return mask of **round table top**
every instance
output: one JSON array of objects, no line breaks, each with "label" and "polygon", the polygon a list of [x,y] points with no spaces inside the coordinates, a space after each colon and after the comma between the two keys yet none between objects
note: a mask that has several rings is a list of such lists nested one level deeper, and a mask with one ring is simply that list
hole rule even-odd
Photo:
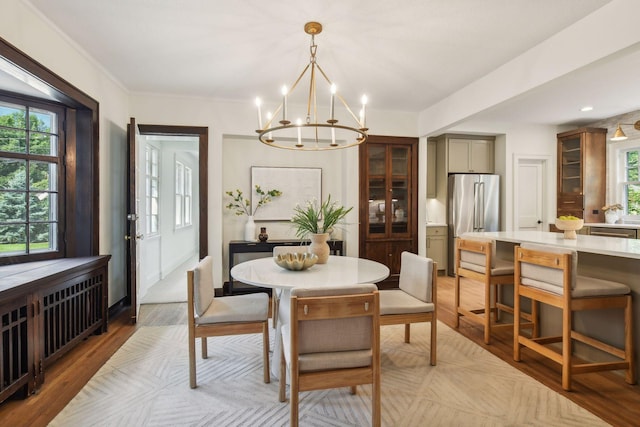
[{"label": "round table top", "polygon": [[233,267],[230,273],[234,280],[251,285],[270,288],[318,287],[330,285],[350,285],[364,283],[374,283],[382,281],[389,276],[390,270],[384,265],[373,260],[342,256],[330,256],[327,264],[316,264],[304,271],[290,271],[280,267],[275,263],[272,257],[257,259],[240,263]]}]

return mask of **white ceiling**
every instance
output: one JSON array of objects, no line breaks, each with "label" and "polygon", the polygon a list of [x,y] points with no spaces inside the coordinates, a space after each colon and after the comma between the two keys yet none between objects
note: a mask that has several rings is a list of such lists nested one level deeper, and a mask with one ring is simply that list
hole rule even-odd
[{"label": "white ceiling", "polygon": [[[131,92],[189,95],[250,102],[257,96],[276,102],[282,84],[291,84],[309,61],[310,38],[303,30],[304,23],[313,20],[322,22],[324,29],[316,38],[318,62],[338,87],[341,94],[349,103],[357,103],[363,93],[368,95],[371,108],[416,112],[421,112],[610,2],[610,0],[406,0],[399,2],[384,0],[282,0],[276,1],[254,0],[233,1],[213,0],[25,0],[38,10]],[[605,118],[640,108],[637,95],[640,91],[640,49],[631,49],[625,53],[572,73],[484,112],[475,118],[553,124],[570,124]],[[579,113],[578,107],[587,103],[597,107],[591,114]]]}]

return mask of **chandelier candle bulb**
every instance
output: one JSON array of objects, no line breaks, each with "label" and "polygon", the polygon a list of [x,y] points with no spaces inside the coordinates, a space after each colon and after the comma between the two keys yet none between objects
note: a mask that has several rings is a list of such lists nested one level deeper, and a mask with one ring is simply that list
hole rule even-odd
[{"label": "chandelier candle bulb", "polygon": [[361,100],[362,104],[361,117],[361,122],[362,128],[365,128],[366,126],[366,105],[368,100],[366,95],[363,95]]},{"label": "chandelier candle bulb", "polygon": [[288,90],[286,86],[283,86],[282,88],[283,102],[283,118],[282,123],[285,124],[287,123],[286,117],[287,115],[287,96]]},{"label": "chandelier candle bulb", "polygon": [[[271,127],[271,124],[273,116],[271,112],[267,112],[268,127]],[[272,134],[270,131],[267,135],[267,140],[269,141],[273,141]]]},{"label": "chandelier candle bulb", "polygon": [[258,123],[259,124],[258,129],[262,130],[263,125],[262,127],[261,108],[261,102],[260,98],[257,97],[255,101],[257,107]]},{"label": "chandelier candle bulb", "polygon": [[298,141],[296,145],[298,147],[302,147],[303,145],[301,139],[301,129],[302,123],[301,119],[297,119],[296,123],[298,127],[297,130],[297,135]]},{"label": "chandelier candle bulb", "polygon": [[[331,93],[330,112],[330,119],[332,123],[334,120],[334,109],[335,101],[336,85],[332,84],[330,89]],[[333,128],[331,132],[334,132]]]}]

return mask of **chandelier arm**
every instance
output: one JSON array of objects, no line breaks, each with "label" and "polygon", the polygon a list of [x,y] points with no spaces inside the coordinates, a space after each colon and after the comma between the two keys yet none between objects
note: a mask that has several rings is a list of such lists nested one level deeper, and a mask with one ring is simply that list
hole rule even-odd
[{"label": "chandelier arm", "polygon": [[310,63],[305,66],[305,67],[294,83],[289,91],[289,93],[292,93],[297,86],[300,81],[309,68],[309,67],[311,64]]},{"label": "chandelier arm", "polygon": [[[339,148],[339,149],[352,147],[360,144],[366,142],[368,136],[364,130],[354,128],[342,125],[333,124],[315,123],[317,124],[287,125],[279,126],[261,131],[258,136],[260,141],[265,144],[274,147],[298,151],[321,151]],[[354,142],[344,145],[330,145],[326,147],[322,147],[317,145],[314,147],[305,145],[300,147],[279,144],[272,140],[265,139],[264,136],[272,132],[276,133],[281,130],[294,128],[297,127],[302,128],[311,127],[316,128],[316,132],[319,128],[340,129],[351,131],[360,135]]]},{"label": "chandelier arm", "polygon": [[[342,96],[337,92],[335,94],[352,117],[359,126],[362,127],[362,122],[361,124],[360,120],[353,112]],[[316,66],[327,82],[328,82],[330,86],[332,83],[320,65],[316,62]]]},{"label": "chandelier arm", "polygon": [[[311,110],[312,98],[314,102],[314,108],[316,108],[315,99],[315,70],[316,64],[312,62],[311,67],[310,80],[309,89],[309,93],[307,105],[307,117],[306,122],[309,123],[311,116]],[[313,119],[317,122],[315,118]]]}]

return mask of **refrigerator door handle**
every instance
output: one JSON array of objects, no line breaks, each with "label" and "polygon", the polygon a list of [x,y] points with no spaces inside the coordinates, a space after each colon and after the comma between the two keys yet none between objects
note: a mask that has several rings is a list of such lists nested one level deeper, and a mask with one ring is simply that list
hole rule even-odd
[{"label": "refrigerator door handle", "polygon": [[485,226],[484,221],[485,217],[484,206],[485,208],[484,191],[484,182],[475,182],[474,185],[474,231],[484,230]]}]

